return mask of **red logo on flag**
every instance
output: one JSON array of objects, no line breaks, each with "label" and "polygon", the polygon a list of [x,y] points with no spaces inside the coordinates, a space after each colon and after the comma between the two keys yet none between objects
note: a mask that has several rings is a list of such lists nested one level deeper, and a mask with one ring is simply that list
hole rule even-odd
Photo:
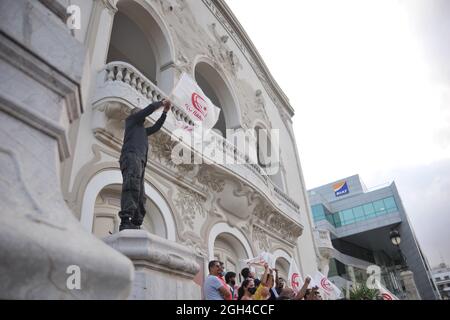
[{"label": "red logo on flag", "polygon": [[333,290],[330,283],[327,278],[322,278],[320,282],[322,288],[327,291],[331,292]]},{"label": "red logo on flag", "polygon": [[191,100],[192,98],[192,104],[194,108],[195,109],[193,113],[198,119],[202,121],[206,116],[207,114],[207,103],[204,98],[203,98],[198,94],[194,92],[192,95]]},{"label": "red logo on flag", "polygon": [[392,296],[387,293],[383,293],[382,296],[383,300],[393,300]]},{"label": "red logo on flag", "polygon": [[297,273],[293,273],[291,277],[291,281],[292,287],[293,289],[297,289],[299,287],[299,283],[297,279],[299,278],[299,274]]}]

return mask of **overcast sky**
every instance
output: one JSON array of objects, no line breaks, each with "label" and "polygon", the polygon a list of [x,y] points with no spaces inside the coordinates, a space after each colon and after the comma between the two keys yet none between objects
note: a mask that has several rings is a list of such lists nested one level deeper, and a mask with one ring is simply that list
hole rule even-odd
[{"label": "overcast sky", "polygon": [[228,4],[252,40],[276,80],[288,97],[296,113],[293,119],[297,143],[308,189],[359,173],[368,188],[373,187],[395,180],[419,242],[432,265],[439,264],[442,256],[450,264],[450,22],[450,0],[375,0],[371,1],[353,0],[277,0],[227,0]]}]

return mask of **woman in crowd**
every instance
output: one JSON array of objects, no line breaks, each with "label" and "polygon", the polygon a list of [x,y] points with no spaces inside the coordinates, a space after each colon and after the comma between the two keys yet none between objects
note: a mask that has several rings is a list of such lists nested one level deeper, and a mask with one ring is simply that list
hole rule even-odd
[{"label": "woman in crowd", "polygon": [[250,278],[248,278],[242,282],[241,286],[238,291],[238,300],[253,300],[253,294],[255,293],[256,289],[254,285],[254,280]]}]

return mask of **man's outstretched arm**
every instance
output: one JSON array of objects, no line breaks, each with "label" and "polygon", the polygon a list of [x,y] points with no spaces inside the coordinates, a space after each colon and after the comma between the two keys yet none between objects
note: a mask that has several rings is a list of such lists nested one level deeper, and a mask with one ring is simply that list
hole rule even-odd
[{"label": "man's outstretched arm", "polygon": [[162,114],[160,117],[153,126],[146,128],[146,130],[147,136],[148,136],[156,132],[161,128],[165,121],[167,116],[167,112],[170,110],[171,102],[168,100],[163,100],[162,102],[164,106],[164,109]]},{"label": "man's outstretched arm", "polygon": [[167,112],[164,111],[160,117],[155,123],[153,126],[149,127],[146,128],[146,130],[147,136],[148,136],[156,132],[161,128],[165,121],[166,120]]},{"label": "man's outstretched arm", "polygon": [[162,106],[164,100],[156,102],[155,102],[149,105],[145,108],[133,114],[132,117],[133,117],[135,121],[142,122],[146,119],[145,118],[151,114],[156,110]]}]

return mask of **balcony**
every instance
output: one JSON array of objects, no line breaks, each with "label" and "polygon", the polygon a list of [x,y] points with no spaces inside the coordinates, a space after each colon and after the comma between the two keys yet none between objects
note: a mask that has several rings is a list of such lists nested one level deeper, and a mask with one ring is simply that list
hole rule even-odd
[{"label": "balcony", "polygon": [[315,241],[321,255],[325,258],[329,259],[331,256],[334,249],[331,240],[330,233],[328,230],[316,229],[313,232]]},{"label": "balcony", "polygon": [[[238,150],[235,145],[211,130],[208,141],[201,141],[200,145],[194,144],[188,146],[192,153],[201,157],[202,163],[211,168],[207,173],[209,181],[214,178],[234,181],[238,187],[231,190],[221,186],[213,188],[216,193],[231,193],[241,196],[245,193],[246,200],[258,198],[263,202],[258,206],[248,207],[256,213],[261,214],[260,218],[271,220],[274,215],[279,216],[277,220],[280,228],[285,228],[285,234],[291,234],[290,238],[295,238],[301,235],[303,227],[300,221],[300,206],[273,183],[258,164],[249,162],[249,157]],[[149,104],[168,96],[135,68],[131,65],[123,62],[110,62],[97,74],[95,94],[92,103],[94,112],[93,119],[93,130],[97,138],[119,150],[121,146],[123,134],[123,121],[134,107],[143,108]],[[187,114],[179,106],[173,106],[162,129],[164,137],[154,138],[164,142],[173,141],[169,146],[170,150],[165,150],[165,155],[169,155],[172,148],[178,143],[185,144],[174,135],[180,124],[194,125]],[[245,219],[245,213],[241,213],[243,201],[227,201],[221,204],[226,210]],[[203,151],[212,148],[226,159],[235,161],[217,162]],[[148,119],[148,124],[154,123],[158,115],[152,114]],[[191,181],[202,182],[201,169],[198,170],[199,176]],[[187,179],[186,175],[178,174],[177,179]],[[155,141],[155,147],[160,143]],[[264,217],[261,212],[265,212]]]}]

